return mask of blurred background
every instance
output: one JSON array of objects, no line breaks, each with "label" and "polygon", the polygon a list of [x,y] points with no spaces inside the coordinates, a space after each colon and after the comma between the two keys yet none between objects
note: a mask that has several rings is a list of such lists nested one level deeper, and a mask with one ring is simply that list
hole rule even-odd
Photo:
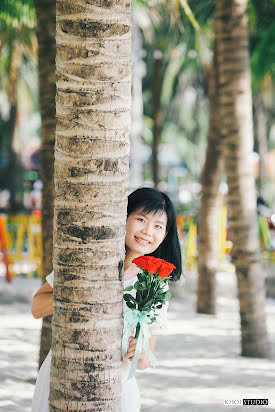
[{"label": "blurred background", "polygon": [[[235,272],[233,230],[229,219],[230,189],[218,155],[223,153],[223,145],[218,152],[220,136],[214,129],[223,120],[216,105],[212,79],[216,59],[215,6],[224,2],[212,0],[135,0],[132,4],[132,108],[129,192],[143,185],[156,187],[169,195],[175,204],[183,261],[183,275],[180,281],[170,285],[173,297],[169,311],[170,332],[155,351],[162,364],[155,370],[142,371],[138,377],[141,388],[144,410],[153,412],[161,410],[220,412],[223,399],[249,397],[270,398],[270,404],[275,405],[274,390],[275,364],[268,359],[268,347],[264,329],[265,309],[270,341],[275,342],[274,316],[275,312],[275,127],[275,0],[251,0],[247,1],[249,70],[251,74],[253,149],[243,147],[248,154],[257,193],[255,203],[247,205],[247,194],[244,189],[238,195],[238,203],[246,212],[240,217],[237,208],[232,207],[235,223],[240,218],[239,255],[250,255],[240,247],[248,238],[248,244],[260,244],[261,266],[253,267],[258,255],[257,247],[244,272],[255,277],[243,276],[242,270]],[[43,362],[51,343],[51,317],[44,318],[40,341],[42,321],[33,318],[30,311],[33,296],[52,269],[53,162],[55,95],[54,63],[55,53],[55,1],[37,1],[35,9],[33,0],[1,0],[0,5],[0,311],[1,315],[0,366],[0,409],[7,411],[29,411],[38,367]],[[239,182],[246,173],[240,161],[233,178]],[[256,231],[250,230],[245,214],[251,210]],[[45,62],[39,68],[38,49],[43,50]],[[262,281],[266,284],[266,300],[263,292]],[[258,343],[251,350],[250,342]],[[241,345],[243,358],[239,357]]]},{"label": "blurred background", "polygon": [[[195,268],[197,253],[197,221],[201,199],[201,176],[205,160],[209,125],[208,79],[207,74],[213,55],[215,0],[209,0],[202,2],[193,0],[188,3],[183,1],[136,1],[133,5],[132,21],[133,57],[131,154],[130,161],[130,191],[142,185],[155,186],[169,194],[175,202],[185,262],[189,269]],[[38,69],[38,45],[34,4],[31,0],[2,2],[0,10],[0,169],[1,253],[0,274],[5,275],[8,260],[11,275],[40,276],[41,237],[40,222],[42,187],[40,158],[41,146],[41,120],[39,102]],[[268,253],[268,259],[273,260],[275,214],[275,132],[274,113],[275,109],[274,86],[274,26],[275,6],[273,1],[251,0],[248,4],[249,30],[249,46],[253,102],[254,134],[253,164],[258,197],[259,231],[262,251]],[[230,229],[227,217],[226,202],[227,187],[226,178],[223,173],[219,190],[223,199],[220,220],[220,258],[230,257]]]}]

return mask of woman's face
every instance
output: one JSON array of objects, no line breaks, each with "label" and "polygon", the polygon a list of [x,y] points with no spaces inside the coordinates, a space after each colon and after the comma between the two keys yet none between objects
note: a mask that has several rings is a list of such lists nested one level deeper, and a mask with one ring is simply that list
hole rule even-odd
[{"label": "woman's face", "polygon": [[147,214],[144,213],[142,208],[134,212],[133,212],[128,216],[126,224],[126,232],[125,241],[127,252],[135,253],[139,256],[142,255],[149,254],[155,251],[162,242],[166,236],[167,216],[166,212],[160,211],[154,214],[154,212]]}]

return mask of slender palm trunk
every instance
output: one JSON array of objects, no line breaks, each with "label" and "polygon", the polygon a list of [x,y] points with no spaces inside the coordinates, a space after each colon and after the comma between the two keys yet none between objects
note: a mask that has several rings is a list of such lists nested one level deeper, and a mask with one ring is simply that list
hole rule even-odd
[{"label": "slender palm trunk", "polygon": [[221,197],[219,194],[219,187],[223,165],[223,156],[219,131],[219,125],[220,121],[217,88],[216,53],[216,48],[214,45],[214,56],[213,61],[210,67],[206,72],[207,76],[207,84],[210,114],[210,119],[208,141],[205,163],[202,174],[202,191],[201,206],[199,216],[199,247],[198,270],[197,301],[197,312],[201,313],[216,314],[216,276],[218,261],[219,217],[221,202]]},{"label": "slender palm trunk", "polygon": [[267,357],[271,354],[267,335],[265,316],[265,291],[264,274],[260,260],[258,232],[256,210],[256,201],[255,186],[251,156],[253,148],[252,115],[252,103],[250,81],[248,45],[248,31],[246,10],[247,6],[247,0],[218,0],[216,11],[217,37],[217,53],[219,84],[219,101],[221,113],[221,136],[224,146],[225,166],[229,190],[228,194],[229,214],[232,228],[233,248],[233,256],[236,267],[241,326],[241,352],[242,356],[261,357]]},{"label": "slender palm trunk", "polygon": [[143,110],[142,81],[143,64],[142,57],[142,38],[141,31],[138,25],[135,8],[133,6],[132,11],[132,62],[133,60],[132,69],[132,94],[131,117],[131,132],[130,171],[130,178],[129,176],[130,189],[133,190],[141,186],[143,181],[142,160],[142,132]]},{"label": "slender palm trunk", "polygon": [[8,91],[10,108],[9,119],[6,125],[7,129],[6,133],[8,138],[8,148],[7,187],[10,193],[9,206],[10,213],[19,213],[23,208],[23,189],[22,168],[21,161],[15,149],[15,143],[16,129],[18,117],[17,96],[17,87],[20,68],[22,57],[20,45],[15,43],[10,59]]},{"label": "slender palm trunk", "polygon": [[155,53],[154,70],[153,93],[153,135],[152,158],[152,163],[153,179],[154,185],[157,189],[160,180],[159,173],[159,163],[158,156],[160,140],[161,126],[161,111],[160,104],[161,96],[162,74],[162,57],[160,51],[156,50]]},{"label": "slender palm trunk", "polygon": [[17,103],[15,98],[11,103],[10,110],[9,119],[7,123],[8,149],[8,159],[7,178],[8,188],[10,193],[9,208],[10,213],[18,213],[22,210],[23,206],[22,175],[21,170],[21,163],[16,152],[14,148],[14,140],[16,128],[17,116]]},{"label": "slender palm trunk", "polygon": [[52,361],[49,405],[51,411],[120,411],[121,395],[121,341],[123,328],[122,309],[122,270],[125,253],[125,228],[127,204],[129,161],[129,142],[131,97],[131,20],[130,1],[118,2],[114,0],[76,3],[72,0],[57,0],[57,7],[56,61],[57,91],[56,99],[57,121],[55,155],[55,187],[56,193],[54,215],[54,308],[52,326]]},{"label": "slender palm trunk", "polygon": [[[56,11],[55,0],[35,0],[36,13],[37,19],[37,31],[39,50],[39,72],[40,94],[40,106],[42,125],[41,164],[41,176],[43,184],[42,199],[42,254],[43,284],[45,281],[45,277],[52,271],[53,227],[54,193],[54,154],[55,132],[56,123],[55,118],[55,96],[56,92],[55,79],[55,57],[56,53],[55,36],[56,31],[55,29]],[[51,324],[52,316],[43,318],[41,336],[39,366],[40,367],[48,353],[51,345]]]},{"label": "slender palm trunk", "polygon": [[259,191],[262,196],[264,196],[263,189],[266,182],[266,178],[265,157],[268,151],[267,146],[267,139],[266,120],[263,101],[261,95],[257,95],[255,103],[255,112],[257,136],[258,147],[259,157]]}]

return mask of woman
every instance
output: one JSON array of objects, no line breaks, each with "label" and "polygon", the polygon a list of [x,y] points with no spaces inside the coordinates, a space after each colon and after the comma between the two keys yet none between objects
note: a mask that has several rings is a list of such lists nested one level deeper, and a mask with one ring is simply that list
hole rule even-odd
[{"label": "woman", "polygon": [[[176,268],[172,273],[172,280],[176,282],[180,277],[182,268],[181,263],[181,251],[177,231],[175,211],[171,201],[167,195],[152,188],[140,188],[130,194],[128,200],[125,243],[126,253],[124,263],[124,273],[123,278],[124,288],[134,284],[137,279],[137,275],[140,270],[131,260],[142,255],[150,255],[164,259],[174,264]],[[133,327],[129,341],[129,348],[123,359],[122,374],[122,396],[121,400],[122,412],[140,412],[140,400],[139,391],[135,376],[127,381],[130,365],[135,353],[136,341],[133,337],[136,333]],[[36,384],[32,406],[32,412],[49,412],[48,404],[50,377],[51,349],[40,369]],[[52,314],[53,310],[53,272],[46,277],[47,281],[34,296],[32,306],[32,313],[35,318],[40,318]],[[167,328],[166,317],[168,306],[168,300],[158,312],[157,321],[148,326],[151,334],[149,341],[150,350],[154,351],[157,335],[164,333]],[[150,363],[144,351],[142,351],[137,368],[142,369],[149,367]],[[129,309],[123,301],[123,312]],[[130,293],[135,293],[135,288]]]}]

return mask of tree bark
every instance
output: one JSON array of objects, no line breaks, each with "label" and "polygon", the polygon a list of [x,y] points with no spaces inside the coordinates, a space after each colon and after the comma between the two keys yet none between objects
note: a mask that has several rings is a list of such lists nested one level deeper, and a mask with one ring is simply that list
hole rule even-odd
[{"label": "tree bark", "polygon": [[158,156],[160,140],[162,118],[161,113],[160,103],[161,97],[162,73],[162,52],[156,49],[154,57],[154,69],[153,92],[153,135],[152,158],[152,162],[153,180],[155,188],[157,188],[160,180],[159,173],[159,163]]},{"label": "tree bark", "polygon": [[49,399],[50,411],[121,411],[121,342],[123,327],[122,309],[123,295],[122,271],[125,254],[125,236],[129,164],[129,145],[131,94],[131,21],[130,0],[113,0],[76,3],[72,0],[57,0],[56,66],[57,86],[56,105],[57,125],[56,132],[55,165],[54,253],[53,264],[55,273],[54,282],[54,308],[52,326],[52,353],[50,395]]},{"label": "tree bark", "polygon": [[218,265],[219,241],[219,216],[221,205],[221,195],[219,195],[219,186],[224,163],[219,132],[219,126],[220,120],[217,87],[216,52],[216,48],[214,44],[214,52],[213,61],[210,67],[206,68],[207,84],[207,88],[209,103],[210,116],[208,142],[205,162],[202,174],[202,189],[201,206],[198,220],[199,236],[198,276],[197,293],[197,313],[216,314],[216,274]]},{"label": "tree bark", "polygon": [[219,0],[216,7],[217,41],[217,55],[219,83],[218,91],[221,117],[221,136],[224,146],[225,169],[227,174],[229,215],[232,229],[233,251],[233,257],[236,268],[241,325],[241,356],[266,357],[270,356],[270,347],[267,335],[265,315],[265,283],[264,274],[260,259],[256,207],[256,195],[251,156],[253,148],[252,113],[252,104],[250,80],[248,45],[248,30],[246,10],[247,6],[247,0]]},{"label": "tree bark", "polygon": [[[56,92],[55,67],[56,45],[55,41],[56,25],[56,0],[35,0],[37,23],[37,33],[39,49],[39,75],[40,97],[40,107],[42,124],[41,165],[41,178],[43,183],[42,198],[42,269],[43,277],[42,282],[45,283],[45,278],[53,269],[52,261],[53,239],[53,221],[54,199],[54,154],[55,132],[56,123],[55,116],[55,96]],[[43,319],[41,334],[39,364],[39,368],[46,357],[51,345],[51,326],[52,316],[48,316]]]}]

